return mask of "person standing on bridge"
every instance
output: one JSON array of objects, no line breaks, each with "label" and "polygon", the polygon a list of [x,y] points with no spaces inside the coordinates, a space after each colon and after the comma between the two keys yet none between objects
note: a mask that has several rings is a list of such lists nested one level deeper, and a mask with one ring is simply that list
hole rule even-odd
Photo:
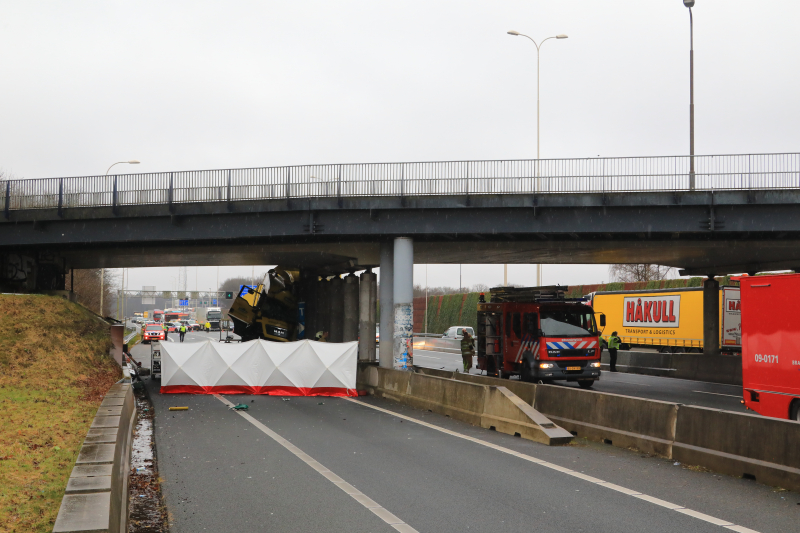
[{"label": "person standing on bridge", "polygon": [[180,342],[183,342],[186,332],[187,329],[185,324],[182,323],[179,330],[180,334]]},{"label": "person standing on bridge", "polygon": [[164,340],[166,341],[168,340],[169,326],[165,323],[163,323],[162,326],[164,333]]},{"label": "person standing on bridge", "polygon": [[463,335],[461,341],[461,346],[462,360],[465,373],[468,373],[472,367],[472,362],[474,354],[475,355],[473,338],[465,327],[463,330]]},{"label": "person standing on bridge", "polygon": [[608,343],[608,347],[610,358],[610,372],[617,372],[616,366],[617,358],[617,352],[621,344],[621,339],[617,336],[617,332],[615,330],[609,338]]},{"label": "person standing on bridge", "polygon": [[205,325],[205,329],[206,333],[210,332],[210,326],[211,328],[210,322],[206,322]]}]

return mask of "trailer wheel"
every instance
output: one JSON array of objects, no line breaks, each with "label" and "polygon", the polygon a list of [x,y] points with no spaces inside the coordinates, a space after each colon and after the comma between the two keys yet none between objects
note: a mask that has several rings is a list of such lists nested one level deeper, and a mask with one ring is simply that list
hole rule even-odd
[{"label": "trailer wheel", "polygon": [[590,389],[593,385],[595,380],[591,379],[587,379],[585,380],[578,380],[578,382],[579,386],[583,389]]}]

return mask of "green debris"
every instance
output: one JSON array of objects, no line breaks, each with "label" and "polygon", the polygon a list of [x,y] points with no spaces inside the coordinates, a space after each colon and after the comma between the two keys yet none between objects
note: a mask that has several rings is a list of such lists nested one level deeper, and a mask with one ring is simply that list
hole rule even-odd
[{"label": "green debris", "polygon": [[231,410],[238,410],[236,411],[244,410],[248,410],[249,408],[250,407],[246,404],[238,404],[229,408]]}]

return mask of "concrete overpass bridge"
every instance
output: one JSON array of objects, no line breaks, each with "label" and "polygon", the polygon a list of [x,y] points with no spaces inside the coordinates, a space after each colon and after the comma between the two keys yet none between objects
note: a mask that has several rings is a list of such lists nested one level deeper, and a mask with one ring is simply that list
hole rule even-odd
[{"label": "concrete overpass bridge", "polygon": [[315,276],[345,273],[380,266],[383,278],[401,281],[382,284],[381,302],[410,302],[412,263],[656,263],[680,268],[683,274],[714,275],[800,267],[800,153],[694,156],[694,173],[690,172],[690,156],[619,158],[317,165],[113,175],[7,181],[0,191],[0,257],[3,266],[0,284],[11,289],[63,289],[68,268],[243,264],[294,264]]}]

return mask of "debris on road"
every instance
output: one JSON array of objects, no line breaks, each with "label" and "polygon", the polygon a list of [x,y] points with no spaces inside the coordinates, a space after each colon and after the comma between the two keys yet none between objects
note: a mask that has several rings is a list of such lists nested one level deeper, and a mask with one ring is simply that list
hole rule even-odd
[{"label": "debris on road", "polygon": [[246,404],[237,404],[237,405],[229,407],[229,410],[237,410],[235,411],[244,410],[248,410],[249,408],[250,407]]},{"label": "debris on road", "polygon": [[186,406],[182,407],[169,407],[169,410],[172,411],[188,410],[188,407],[184,407]]}]

